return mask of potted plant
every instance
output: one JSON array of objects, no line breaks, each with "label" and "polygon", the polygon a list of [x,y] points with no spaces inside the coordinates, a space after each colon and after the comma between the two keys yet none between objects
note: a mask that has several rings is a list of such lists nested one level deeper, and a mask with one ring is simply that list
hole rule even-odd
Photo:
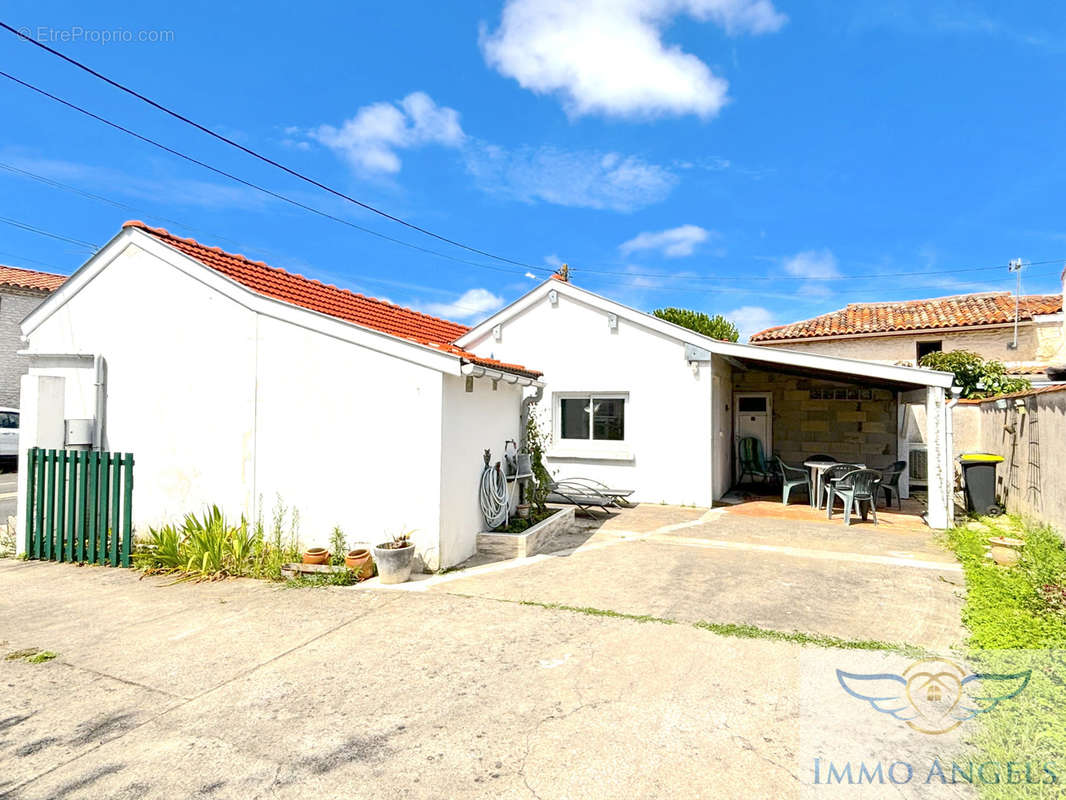
[{"label": "potted plant", "polygon": [[350,570],[355,572],[359,580],[364,580],[372,576],[374,567],[374,561],[369,550],[362,548],[349,550],[344,560],[345,566]]},{"label": "potted plant", "polygon": [[402,583],[408,580],[411,573],[415,549],[409,538],[414,531],[402,531],[392,537],[391,541],[373,547],[373,555],[377,566],[381,584],[395,584]]}]

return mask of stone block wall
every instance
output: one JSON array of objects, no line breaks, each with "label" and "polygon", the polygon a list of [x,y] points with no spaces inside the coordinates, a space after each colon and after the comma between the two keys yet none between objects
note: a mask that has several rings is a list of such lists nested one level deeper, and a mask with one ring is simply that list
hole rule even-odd
[{"label": "stone block wall", "polygon": [[[787,463],[798,465],[812,454],[825,453],[843,461],[851,460],[873,466],[884,466],[897,459],[896,411],[896,396],[893,391],[859,384],[802,377],[759,370],[750,370],[745,372],[735,371],[733,390],[739,392],[772,392],[773,418],[772,425],[773,449]],[[828,388],[869,390],[870,399],[811,399],[810,390]]]},{"label": "stone block wall", "polygon": [[21,291],[7,288],[0,292],[0,406],[19,407],[20,377],[28,372],[28,358],[16,354],[26,346],[21,337],[20,323],[28,315],[46,298],[47,294],[39,292]]}]

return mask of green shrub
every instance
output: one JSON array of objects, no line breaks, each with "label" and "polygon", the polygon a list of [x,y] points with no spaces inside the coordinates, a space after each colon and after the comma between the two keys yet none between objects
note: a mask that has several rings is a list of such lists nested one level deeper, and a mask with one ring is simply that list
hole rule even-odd
[{"label": "green shrub", "polygon": [[978,354],[963,350],[927,353],[919,362],[922,367],[954,373],[954,383],[962,388],[962,398],[981,398],[1023,391],[1031,387],[1028,380],[1008,375],[1004,364],[996,360],[985,360]]},{"label": "green shrub", "polygon": [[218,506],[208,507],[202,515],[188,514],[179,528],[171,525],[150,529],[147,537],[139,542],[133,557],[135,566],[147,573],[176,574],[201,580],[229,577],[251,577],[281,580],[281,564],[298,560],[300,555],[297,540],[298,516],[293,512],[293,524],[288,540],[283,537],[285,510],[279,499],[275,514],[275,525],[270,539],[265,538],[260,520],[251,531],[243,516],[237,525],[227,521]]}]

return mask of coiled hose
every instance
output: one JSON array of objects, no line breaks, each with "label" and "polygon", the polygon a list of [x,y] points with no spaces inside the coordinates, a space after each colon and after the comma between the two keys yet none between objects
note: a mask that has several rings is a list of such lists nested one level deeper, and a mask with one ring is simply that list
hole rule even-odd
[{"label": "coiled hose", "polygon": [[486,463],[481,476],[479,494],[481,510],[485,519],[487,530],[493,530],[507,522],[509,509],[509,500],[506,479],[499,465],[491,466]]}]

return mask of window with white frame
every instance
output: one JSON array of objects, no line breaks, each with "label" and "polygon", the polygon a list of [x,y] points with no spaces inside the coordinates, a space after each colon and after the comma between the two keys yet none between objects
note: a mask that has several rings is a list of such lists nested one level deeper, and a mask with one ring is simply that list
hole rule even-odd
[{"label": "window with white frame", "polygon": [[623,394],[589,394],[565,394],[557,396],[556,403],[557,437],[561,443],[572,443],[584,441],[603,442],[625,442],[625,412],[628,398]]}]

